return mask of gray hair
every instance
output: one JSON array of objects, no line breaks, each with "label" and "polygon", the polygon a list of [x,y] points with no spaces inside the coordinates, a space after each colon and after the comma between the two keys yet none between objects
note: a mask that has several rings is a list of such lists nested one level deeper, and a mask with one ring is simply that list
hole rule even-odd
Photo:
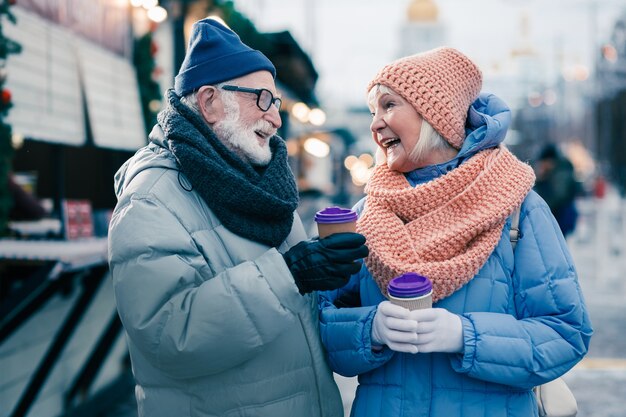
[{"label": "gray hair", "polygon": [[197,90],[194,90],[186,95],[182,96],[180,100],[181,102],[195,113],[199,115],[200,115],[200,110],[198,105],[197,94]]},{"label": "gray hair", "polygon": [[430,123],[423,119],[421,126],[419,139],[414,148],[410,151],[409,156],[413,161],[419,161],[428,154],[435,151],[448,149],[458,151],[453,147],[434,129]]},{"label": "gray hair", "polygon": [[[418,141],[413,149],[409,153],[409,157],[416,162],[421,160],[426,155],[434,151],[448,149],[458,151],[449,144],[447,140],[440,135],[432,126],[429,122],[422,118],[422,122]],[[367,101],[369,106],[373,107],[379,96],[383,94],[399,94],[383,84],[377,84],[368,92]]]},{"label": "gray hair", "polygon": [[[213,86],[220,91],[221,96],[225,102],[226,110],[233,110],[236,108],[238,111],[238,106],[234,96],[235,92],[221,89],[221,87],[232,82],[226,81]],[[181,97],[181,102],[198,115],[202,116],[200,110],[198,103],[197,95],[198,89],[197,89]]]}]

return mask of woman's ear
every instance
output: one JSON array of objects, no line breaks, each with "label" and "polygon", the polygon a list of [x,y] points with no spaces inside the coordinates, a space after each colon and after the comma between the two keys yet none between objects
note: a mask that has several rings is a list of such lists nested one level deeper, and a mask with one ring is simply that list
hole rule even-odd
[{"label": "woman's ear", "polygon": [[196,94],[199,111],[207,123],[211,125],[220,120],[220,112],[222,111],[221,104],[217,90],[214,86],[202,86]]}]

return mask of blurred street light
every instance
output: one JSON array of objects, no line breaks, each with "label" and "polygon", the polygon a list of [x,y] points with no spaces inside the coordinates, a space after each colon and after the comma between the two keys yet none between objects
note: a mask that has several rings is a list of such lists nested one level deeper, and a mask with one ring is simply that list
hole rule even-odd
[{"label": "blurred street light", "polygon": [[151,100],[148,105],[150,110],[151,111],[156,113],[156,112],[160,111],[162,107],[162,103],[161,100],[158,100],[154,99],[156,100]]},{"label": "blurred street light", "polygon": [[145,32],[154,30],[154,23],[158,24],[163,22],[168,18],[168,13],[166,9],[160,6],[158,0],[130,0],[130,5],[133,6],[133,27],[135,31],[139,36],[145,33]]},{"label": "blurred street light", "polygon": [[141,4],[144,9],[149,10],[157,6],[158,4],[158,0],[143,0]]},{"label": "blurred street light", "polygon": [[13,148],[17,150],[21,148],[24,142],[24,136],[21,134],[17,133],[13,133],[11,137],[11,141]]},{"label": "blurred street light", "polygon": [[365,163],[368,168],[372,166],[374,163],[374,159],[372,155],[368,153],[363,153],[357,158],[361,161]]},{"label": "blurred street light", "polygon": [[567,81],[584,81],[588,79],[590,74],[589,68],[586,66],[581,64],[577,64],[571,66],[565,67],[562,72],[563,78]]},{"label": "blurred street light", "polygon": [[167,11],[163,8],[159,6],[155,6],[147,11],[148,18],[154,22],[156,23],[160,23],[164,21],[167,17]]},{"label": "blurred street light", "polygon": [[602,47],[602,54],[605,59],[611,62],[616,62],[618,58],[618,53],[615,47],[611,44],[607,44]]},{"label": "blurred street light", "polygon": [[531,91],[528,95],[528,102],[531,107],[538,107],[542,104],[543,100],[542,94],[536,91]]},{"label": "blurred street light", "polygon": [[362,186],[366,184],[370,177],[372,173],[372,169],[369,168],[365,162],[359,159],[352,167],[350,171],[353,183],[358,186]]},{"label": "blurred street light", "polygon": [[320,126],[324,124],[326,120],[326,115],[324,111],[318,108],[316,108],[311,110],[308,116],[309,122],[314,125],[316,126]]},{"label": "blurred street light", "polygon": [[557,101],[557,95],[555,91],[551,89],[548,89],[544,91],[543,97],[543,101],[545,105],[549,106],[554,105]]},{"label": "blurred street light", "polygon": [[344,166],[349,170],[352,181],[356,186],[362,186],[366,184],[373,172],[374,159],[372,155],[368,153],[363,153],[358,157],[351,155],[347,156],[344,161]]},{"label": "blurred street light", "polygon": [[304,147],[305,151],[314,156],[319,158],[323,158],[329,155],[330,149],[329,145],[325,142],[315,137],[311,137],[306,139],[304,143]]},{"label": "blurred street light", "polygon": [[347,168],[345,169],[351,170],[354,165],[358,160],[358,158],[357,157],[353,155],[350,155],[346,157],[344,161],[344,166]]},{"label": "blurred street light", "polygon": [[296,119],[303,123],[307,123],[309,119],[309,115],[311,111],[310,109],[306,104],[301,102],[297,102],[292,106],[291,113]]}]

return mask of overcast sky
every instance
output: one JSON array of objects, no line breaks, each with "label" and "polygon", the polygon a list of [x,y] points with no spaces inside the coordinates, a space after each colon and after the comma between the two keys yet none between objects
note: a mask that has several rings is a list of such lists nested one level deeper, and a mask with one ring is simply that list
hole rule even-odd
[{"label": "overcast sky", "polygon": [[[250,18],[260,31],[289,30],[311,56],[320,75],[316,90],[324,106],[331,108],[338,105],[362,105],[364,101],[364,88],[379,69],[398,56],[401,26],[407,21],[406,12],[410,0],[279,0],[235,0],[236,7]],[[438,0],[439,18],[447,29],[448,45],[459,49],[475,60],[488,77],[512,74],[515,70],[511,63],[511,51],[523,44],[521,29],[522,16],[528,16],[529,39],[541,60],[539,67],[548,81],[561,66],[590,65],[594,47],[608,40],[613,21],[626,7],[626,0]]]}]

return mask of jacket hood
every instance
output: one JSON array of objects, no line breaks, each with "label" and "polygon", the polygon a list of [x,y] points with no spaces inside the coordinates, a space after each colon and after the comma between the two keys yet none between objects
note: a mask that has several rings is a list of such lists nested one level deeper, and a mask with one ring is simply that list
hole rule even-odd
[{"label": "jacket hood", "polygon": [[450,161],[417,169],[404,175],[412,186],[427,182],[442,175],[459,166],[480,151],[496,147],[504,141],[509,126],[511,122],[511,111],[505,103],[495,95],[483,93],[473,102],[469,109],[466,124],[466,137],[458,154]]},{"label": "jacket hood", "polygon": [[504,141],[506,134],[511,123],[511,111],[504,101],[492,94],[486,93],[482,93],[472,104],[469,109],[466,124],[466,138],[458,155],[460,157],[468,156],[485,149],[492,148],[497,146]]},{"label": "jacket hood", "polygon": [[178,169],[178,165],[173,155],[169,149],[169,143],[159,125],[155,125],[149,136],[149,144],[140,149],[128,160],[124,163],[116,173],[114,179],[114,188],[116,196],[119,200],[125,190],[136,176],[141,172],[150,168],[155,168]]}]

